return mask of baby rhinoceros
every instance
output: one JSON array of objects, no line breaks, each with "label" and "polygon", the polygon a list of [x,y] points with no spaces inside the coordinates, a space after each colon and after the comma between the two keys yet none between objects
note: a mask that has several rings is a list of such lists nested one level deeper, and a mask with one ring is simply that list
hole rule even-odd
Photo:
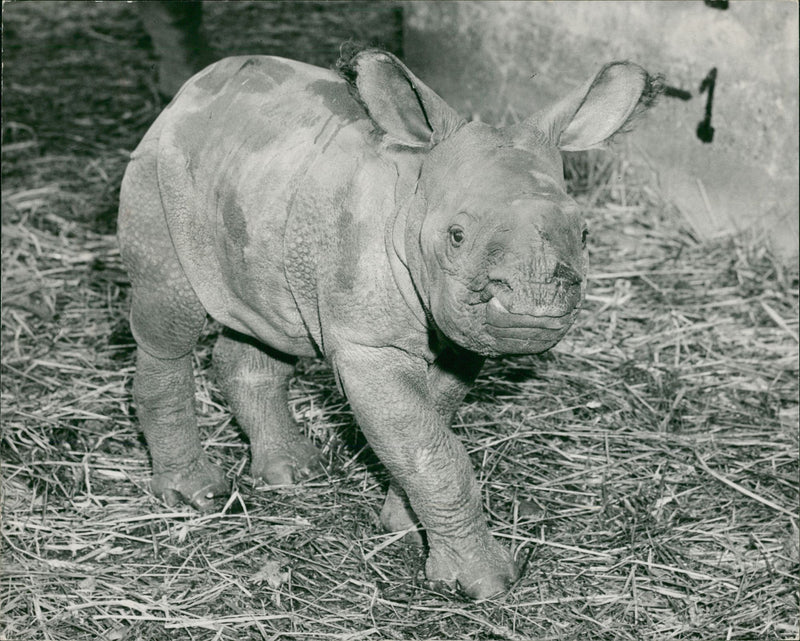
[{"label": "baby rhinoceros", "polygon": [[208,314],[227,328],[214,347],[214,358],[222,390],[252,446],[252,475],[273,484],[291,484],[319,470],[320,454],[296,426],[287,406],[287,386],[296,357],[323,355],[330,364],[362,430],[393,479],[380,518],[392,532],[422,524],[428,541],[427,578],[458,586],[474,599],[504,591],[518,575],[513,558],[488,532],[469,456],[449,428],[457,408],[488,356],[541,353],[555,345],[572,325],[584,294],[586,266],[586,230],[577,206],[565,191],[561,151],[594,148],[619,131],[651,96],[651,80],[643,69],[626,61],[607,64],[584,86],[523,122],[502,129],[463,119],[392,54],[368,48],[341,59],[336,72],[285,59],[263,56],[227,58],[192,77],[158,118],[133,153],[122,184],[118,230],[122,256],[132,282],[131,329],[138,346],[134,393],[138,416],[153,458],[153,492],[171,504],[183,499],[200,509],[211,509],[214,497],[230,491],[223,472],[208,461],[201,447],[193,406],[192,352]]}]

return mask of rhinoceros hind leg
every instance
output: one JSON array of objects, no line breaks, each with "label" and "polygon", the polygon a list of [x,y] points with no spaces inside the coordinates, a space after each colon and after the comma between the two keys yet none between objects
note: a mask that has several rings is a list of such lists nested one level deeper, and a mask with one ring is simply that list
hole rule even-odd
[{"label": "rhinoceros hind leg", "polygon": [[215,508],[214,497],[227,495],[229,486],[221,469],[209,462],[201,446],[194,410],[194,384],[191,354],[177,359],[160,359],[149,354],[140,347],[137,352],[137,368],[134,380],[134,392],[138,417],[150,449],[153,465],[152,491],[170,506],[186,501],[201,511],[209,511]]},{"label": "rhinoceros hind leg", "polygon": [[184,500],[204,511],[214,508],[213,497],[229,492],[223,472],[209,462],[201,446],[194,410],[194,385],[191,354],[205,323],[206,313],[185,276],[170,239],[158,189],[154,158],[146,146],[130,164],[122,184],[120,214],[118,227],[121,255],[131,279],[131,328],[138,344],[137,365],[133,388],[138,419],[147,440],[153,463],[152,491],[171,505]]},{"label": "rhinoceros hind leg", "polygon": [[323,473],[321,453],[299,430],[288,408],[288,382],[293,373],[296,359],[273,351],[246,337],[226,331],[218,338],[213,355],[218,381],[236,419],[251,440],[251,476],[275,485],[291,484]]},{"label": "rhinoceros hind leg", "polygon": [[407,531],[404,540],[421,546],[424,542],[420,531],[421,526],[409,503],[404,491],[393,481],[389,486],[380,516],[381,523],[388,532],[394,532]]}]

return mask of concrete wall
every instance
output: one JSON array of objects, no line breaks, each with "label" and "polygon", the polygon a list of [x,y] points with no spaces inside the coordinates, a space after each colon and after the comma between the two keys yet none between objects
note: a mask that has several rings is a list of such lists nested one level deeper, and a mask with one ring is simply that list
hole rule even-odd
[{"label": "concrete wall", "polygon": [[[726,10],[713,9],[702,1],[645,0],[618,2],[559,1],[555,2],[410,2],[405,5],[404,34],[405,58],[411,68],[464,115],[496,123],[516,121],[585,80],[604,62],[616,59],[633,59],[652,72],[664,74],[668,85],[690,92],[691,100],[663,97],[631,138],[633,149],[654,168],[664,195],[678,206],[701,238],[751,228],[766,230],[782,254],[798,253],[798,3],[780,0],[732,0]],[[717,70],[711,121],[715,131],[711,143],[703,143],[695,132],[705,113],[707,94],[698,91],[701,82],[714,66]]]}]

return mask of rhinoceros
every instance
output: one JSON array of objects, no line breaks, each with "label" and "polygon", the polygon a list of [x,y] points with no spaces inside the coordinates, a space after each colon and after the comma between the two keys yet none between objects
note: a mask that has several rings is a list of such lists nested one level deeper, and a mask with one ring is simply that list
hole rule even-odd
[{"label": "rhinoceros", "polygon": [[654,94],[651,77],[629,61],[606,64],[583,86],[525,120],[503,129],[463,119],[392,54],[369,48],[345,56],[334,71],[274,56],[227,57],[191,78],[159,116],[131,156],[121,187],[118,231],[122,257],[132,281],[130,324],[138,347],[133,401],[152,456],[154,493],[170,504],[183,500],[204,511],[229,490],[224,472],[208,460],[201,446],[193,406],[192,350],[209,315],[224,326],[213,353],[221,388],[252,447],[251,475],[272,484],[291,484],[318,472],[321,454],[296,426],[287,404],[287,387],[297,357],[322,356],[329,362],[364,434],[392,478],[380,518],[389,531],[423,527],[428,546],[427,579],[457,586],[477,600],[504,591],[519,573],[513,558],[489,533],[470,459],[450,428],[455,412],[488,356],[540,353],[554,346],[572,325],[583,299],[587,262],[585,225],[577,203],[565,192],[561,151],[596,147],[625,127]]}]

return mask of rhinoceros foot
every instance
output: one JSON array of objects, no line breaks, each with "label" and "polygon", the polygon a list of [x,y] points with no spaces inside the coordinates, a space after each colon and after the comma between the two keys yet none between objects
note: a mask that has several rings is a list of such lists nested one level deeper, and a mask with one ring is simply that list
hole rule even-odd
[{"label": "rhinoceros foot", "polygon": [[254,453],[251,468],[251,475],[255,478],[271,485],[290,485],[319,476],[323,475],[325,471],[321,452],[311,441],[303,437],[294,442],[287,448],[258,455]]},{"label": "rhinoceros foot", "polygon": [[451,587],[457,587],[471,599],[480,600],[505,592],[519,576],[518,570],[508,551],[490,537],[477,551],[455,551],[451,548],[439,549],[432,548],[426,564],[426,575],[429,581],[436,583],[443,583]]},{"label": "rhinoceros foot", "polygon": [[222,470],[204,458],[200,458],[190,465],[179,470],[158,472],[154,474],[151,484],[153,492],[169,506],[176,506],[182,502],[186,502],[202,512],[212,511],[215,507],[215,498],[228,495],[230,487]]}]

